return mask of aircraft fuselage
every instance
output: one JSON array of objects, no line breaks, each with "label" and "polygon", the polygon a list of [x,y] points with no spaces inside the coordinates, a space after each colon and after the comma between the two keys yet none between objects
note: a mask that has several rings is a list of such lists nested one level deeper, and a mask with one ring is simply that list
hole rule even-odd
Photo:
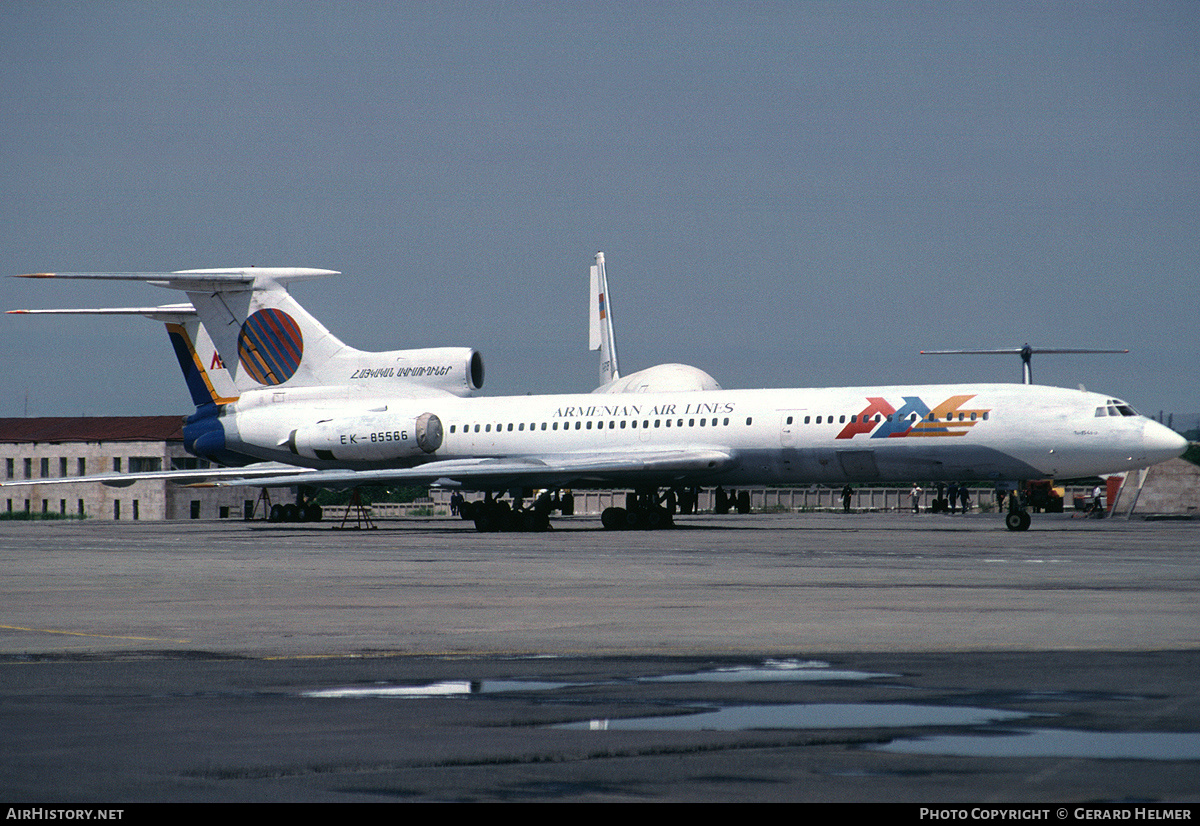
[{"label": "aircraft fuselage", "polygon": [[[562,456],[709,448],[729,458],[684,476],[666,470],[658,480],[630,473],[640,483],[737,485],[787,483],[899,482],[964,479],[1072,478],[1139,468],[1179,455],[1185,442],[1168,429],[1094,392],[1004,383],[628,394],[606,398],[592,394],[463,398],[441,395],[414,399],[377,396],[331,398],[316,388],[277,387],[244,395],[218,417],[226,449],[253,457],[321,469],[406,468],[437,460]],[[431,420],[441,428],[437,444],[432,446]],[[596,482],[620,482],[620,474],[609,473]],[[586,473],[570,483],[586,484]]]}]

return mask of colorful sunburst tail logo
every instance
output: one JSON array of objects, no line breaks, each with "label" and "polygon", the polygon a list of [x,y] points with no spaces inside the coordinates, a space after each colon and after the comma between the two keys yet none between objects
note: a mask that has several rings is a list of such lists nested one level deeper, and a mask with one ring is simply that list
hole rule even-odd
[{"label": "colorful sunburst tail logo", "polygon": [[303,352],[303,336],[297,323],[290,315],[278,309],[270,308],[256,311],[243,324],[238,339],[238,357],[242,366],[255,381],[264,385],[275,385],[283,383],[293,376],[301,363]]}]

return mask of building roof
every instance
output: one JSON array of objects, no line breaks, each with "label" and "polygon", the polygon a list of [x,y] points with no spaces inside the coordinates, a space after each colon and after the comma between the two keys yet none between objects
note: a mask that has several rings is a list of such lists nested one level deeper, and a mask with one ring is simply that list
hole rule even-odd
[{"label": "building roof", "polygon": [[103,441],[159,441],[182,442],[183,417],[176,415],[164,416],[0,418],[0,443],[94,442]]}]

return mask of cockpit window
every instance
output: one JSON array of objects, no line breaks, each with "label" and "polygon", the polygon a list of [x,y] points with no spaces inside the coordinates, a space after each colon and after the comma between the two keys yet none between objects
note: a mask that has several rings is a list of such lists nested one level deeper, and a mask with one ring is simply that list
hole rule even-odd
[{"label": "cockpit window", "polygon": [[1105,406],[1096,407],[1095,417],[1100,417],[1109,416],[1132,417],[1141,415],[1129,405],[1118,399],[1107,399]]}]

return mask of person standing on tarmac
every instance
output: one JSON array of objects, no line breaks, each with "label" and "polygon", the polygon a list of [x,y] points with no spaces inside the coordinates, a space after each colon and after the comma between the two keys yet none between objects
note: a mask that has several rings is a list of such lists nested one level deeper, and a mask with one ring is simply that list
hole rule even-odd
[{"label": "person standing on tarmac", "polygon": [[919,513],[920,507],[920,498],[923,491],[915,481],[910,492],[911,505],[913,513]]},{"label": "person standing on tarmac", "polygon": [[851,486],[847,484],[842,490],[843,509],[845,513],[850,513],[850,505],[853,494]]}]

